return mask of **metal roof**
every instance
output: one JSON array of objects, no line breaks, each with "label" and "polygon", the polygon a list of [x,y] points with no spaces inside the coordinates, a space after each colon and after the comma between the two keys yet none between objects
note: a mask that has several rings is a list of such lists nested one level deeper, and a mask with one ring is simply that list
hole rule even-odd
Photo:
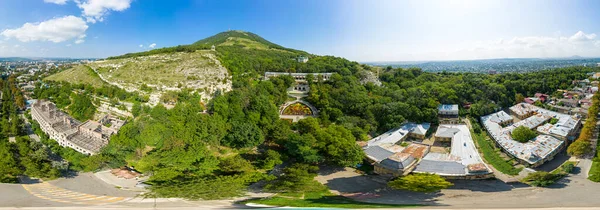
[{"label": "metal roof", "polygon": [[379,146],[370,146],[372,147],[367,147],[364,151],[367,156],[371,159],[377,162],[379,162],[393,155],[395,153],[394,152],[387,150]]}]

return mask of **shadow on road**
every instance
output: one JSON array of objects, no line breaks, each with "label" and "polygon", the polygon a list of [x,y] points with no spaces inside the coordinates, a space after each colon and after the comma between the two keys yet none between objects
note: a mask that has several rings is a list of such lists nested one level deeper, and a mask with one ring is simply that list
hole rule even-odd
[{"label": "shadow on road", "polygon": [[515,183],[506,183],[496,179],[491,179],[487,180],[457,180],[451,181],[455,184],[449,189],[458,189],[475,191],[480,192],[494,192],[509,191],[518,188],[522,188],[529,187],[529,185],[517,182]]},{"label": "shadow on road", "polygon": [[558,154],[550,161],[540,166],[541,167],[534,168],[534,170],[539,171],[543,171],[550,172],[559,167],[565,162],[569,160],[570,156],[567,155],[566,151],[563,151]]},{"label": "shadow on road", "polygon": [[41,183],[41,180],[37,178],[33,178],[23,175],[18,177],[20,185],[21,184],[34,184]]}]

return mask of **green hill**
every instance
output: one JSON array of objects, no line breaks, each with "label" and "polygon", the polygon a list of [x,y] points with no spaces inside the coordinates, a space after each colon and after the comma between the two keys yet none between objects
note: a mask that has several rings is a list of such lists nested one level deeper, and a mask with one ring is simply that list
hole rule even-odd
[{"label": "green hill", "polygon": [[90,85],[97,88],[102,86],[106,84],[90,67],[83,65],[80,65],[73,67],[63,71],[59,72],[44,79],[45,80],[63,82],[68,82],[74,84],[83,84]]},{"label": "green hill", "polygon": [[155,54],[179,52],[193,52],[197,50],[207,50],[212,48],[212,46],[233,46],[248,49],[273,50],[287,51],[291,53],[306,55],[308,55],[308,53],[302,51],[286,48],[271,42],[253,33],[249,32],[235,30],[223,32],[217,34],[200,40],[194,43],[186,45],[180,45],[172,47],[167,47],[143,52],[129,53],[119,56],[113,56],[106,59],[115,59],[132,57],[153,55]]},{"label": "green hill", "polygon": [[198,41],[192,44],[192,45],[196,46],[200,46],[204,47],[209,48],[213,45],[217,46],[220,45],[231,45],[237,41],[242,41],[240,44],[244,45],[249,44],[263,48],[269,48],[282,49],[286,50],[287,49],[279,45],[273,43],[255,34],[250,32],[239,31],[230,31],[222,32],[207,38]]}]

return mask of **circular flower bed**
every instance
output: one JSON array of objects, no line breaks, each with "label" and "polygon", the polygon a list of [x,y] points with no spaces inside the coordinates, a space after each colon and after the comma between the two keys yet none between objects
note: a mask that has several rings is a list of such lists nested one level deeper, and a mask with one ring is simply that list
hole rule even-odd
[{"label": "circular flower bed", "polygon": [[311,115],[313,114],[310,108],[307,106],[301,103],[294,103],[285,108],[283,112],[284,115]]}]

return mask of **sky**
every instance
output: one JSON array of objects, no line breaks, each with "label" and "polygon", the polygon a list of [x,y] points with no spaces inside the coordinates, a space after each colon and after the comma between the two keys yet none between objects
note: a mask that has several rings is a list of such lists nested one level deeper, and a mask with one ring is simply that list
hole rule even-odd
[{"label": "sky", "polygon": [[548,58],[578,56],[600,58],[600,1],[592,0],[533,1],[493,0],[486,1],[466,0],[453,1],[447,0],[389,0],[305,0],[301,1],[291,0],[48,0],[0,0],[0,57],[50,57],[101,58],[157,48],[188,44],[223,31],[232,30],[241,30],[253,32],[277,44],[319,55],[333,55],[360,62],[387,61],[458,60],[500,58]]}]

